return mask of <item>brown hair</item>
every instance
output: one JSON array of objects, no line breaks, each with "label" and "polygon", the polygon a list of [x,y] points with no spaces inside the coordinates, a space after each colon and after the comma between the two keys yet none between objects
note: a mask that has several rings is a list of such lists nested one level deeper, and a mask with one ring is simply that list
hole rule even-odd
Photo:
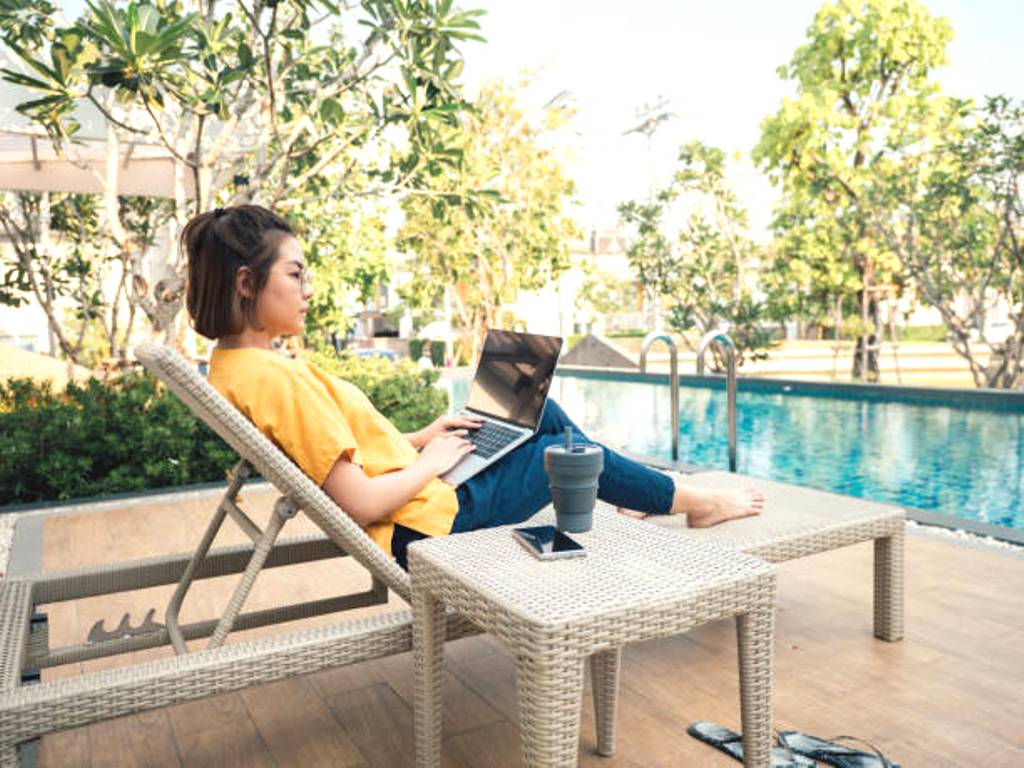
[{"label": "brown hair", "polygon": [[[211,340],[241,331],[245,320],[254,321],[256,301],[265,287],[270,269],[277,259],[279,244],[285,235],[294,235],[293,230],[284,219],[265,208],[255,205],[241,205],[198,214],[187,223],[182,232],[180,242],[187,256],[186,306],[196,331]],[[248,297],[240,295],[236,289],[236,274],[243,265],[250,270]]]}]

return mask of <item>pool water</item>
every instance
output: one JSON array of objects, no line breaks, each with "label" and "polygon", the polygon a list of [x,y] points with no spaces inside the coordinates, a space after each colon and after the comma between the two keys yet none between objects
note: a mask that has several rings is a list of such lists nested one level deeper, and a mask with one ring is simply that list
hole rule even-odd
[{"label": "pool water", "polygon": [[[737,445],[738,471],[752,476],[793,483],[1001,526],[1024,530],[1024,411],[988,409],[924,402],[868,400],[845,397],[743,390],[741,381],[737,409]],[[585,378],[559,375],[552,386],[552,394],[580,426],[610,446],[665,459],[671,457],[669,389],[664,385]],[[680,461],[704,466],[727,468],[727,415],[725,390],[696,386],[680,387]],[[468,381],[455,381],[452,390],[452,406],[461,408],[468,394]]]}]

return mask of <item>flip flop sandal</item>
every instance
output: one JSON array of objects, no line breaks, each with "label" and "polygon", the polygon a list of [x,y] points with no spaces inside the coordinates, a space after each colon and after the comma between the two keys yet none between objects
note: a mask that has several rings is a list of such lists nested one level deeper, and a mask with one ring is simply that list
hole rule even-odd
[{"label": "flip flop sandal", "polygon": [[[858,738],[849,736],[837,736],[830,740],[823,739],[794,731],[782,731],[778,738],[780,744],[797,754],[840,768],[901,768],[898,764],[891,761],[870,743]],[[866,752],[838,743],[840,741],[848,741],[866,745],[874,754]]]},{"label": "flip flop sandal", "polygon": [[[716,748],[742,762],[743,756],[742,735],[721,726],[707,721],[698,721],[688,726],[687,733],[697,739]],[[795,754],[785,747],[772,747],[771,752],[771,768],[814,768],[814,761]]]}]

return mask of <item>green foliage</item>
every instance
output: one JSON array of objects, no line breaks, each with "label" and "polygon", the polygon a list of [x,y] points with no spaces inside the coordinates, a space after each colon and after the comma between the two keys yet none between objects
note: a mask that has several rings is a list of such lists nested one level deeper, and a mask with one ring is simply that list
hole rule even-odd
[{"label": "green foliage", "polygon": [[6,503],[58,500],[218,480],[237,458],[233,451],[171,394],[145,373],[131,372],[109,382],[93,378],[83,383],[70,382],[62,392],[54,392],[48,383],[41,384],[28,379],[10,379],[0,385],[0,484],[5,490]]},{"label": "green foliage", "polygon": [[580,290],[579,299],[591,308],[596,315],[605,315],[634,310],[637,304],[636,286],[634,282],[622,279],[609,273],[598,270],[592,268],[585,278]]},{"label": "green foliage", "polygon": [[762,135],[753,155],[783,192],[775,223],[777,256],[771,290],[788,301],[788,309],[820,323],[830,317],[837,295],[842,305],[854,297],[875,325],[878,320],[877,304],[866,289],[881,283],[898,283],[902,276],[899,263],[872,222],[885,211],[873,209],[873,189],[887,180],[905,161],[925,159],[920,147],[936,137],[948,104],[929,74],[946,62],[945,49],[953,33],[947,20],[931,16],[917,0],[867,0],[858,3],[826,2],[816,14],[805,43],[778,73],[796,85],[796,96],[784,99],[777,113],[762,122]]},{"label": "green foliage", "polygon": [[[5,489],[5,503],[20,503],[85,497],[219,480],[238,458],[232,449],[150,376],[138,371],[107,381],[92,378],[83,383],[70,382],[64,390],[56,393],[49,384],[26,379],[10,379],[0,385],[0,486]],[[326,370],[351,382],[365,392],[377,408],[403,432],[412,432],[428,424],[447,409],[447,392],[434,386],[440,374],[434,370],[423,371],[407,360],[397,364],[382,358],[337,357],[313,353],[311,359]]]},{"label": "green foliage", "polygon": [[382,212],[361,210],[360,206],[372,210],[364,201],[345,199],[329,195],[304,203],[288,212],[288,218],[302,241],[307,263],[310,268],[314,290],[306,320],[306,336],[320,342],[323,335],[333,333],[343,335],[354,325],[352,317],[359,308],[370,305],[380,286],[388,281],[393,266],[390,254],[393,242],[385,230]]},{"label": "green foliage", "polygon": [[[445,365],[445,342],[434,340],[429,342],[430,346],[429,353],[432,364],[436,367],[440,367]],[[421,339],[411,339],[409,342],[409,355],[411,360],[419,360],[422,354],[423,347],[428,341]]]},{"label": "green foliage", "polygon": [[[879,333],[879,303],[872,288],[886,283],[914,293],[939,311],[949,340],[968,363],[978,386],[1017,388],[1024,380],[1024,215],[1020,181],[1024,173],[1024,108],[1003,97],[990,97],[983,107],[942,95],[930,74],[946,62],[946,48],[953,34],[947,19],[933,17],[917,0],[867,0],[861,3],[826,2],[816,15],[806,40],[780,74],[796,84],[796,96],[785,99],[777,113],[764,121],[755,156],[783,191],[776,218],[775,267],[765,287],[783,300],[787,313],[826,323],[835,310],[855,316],[842,327],[855,327],[858,334]],[[1010,310],[1010,324],[995,327],[996,336],[989,338],[991,311],[999,305]]]},{"label": "green foliage", "polygon": [[[5,42],[33,74],[4,70],[5,79],[36,91],[41,97],[16,107],[59,140],[75,135],[80,126],[69,116],[79,100],[90,100],[112,122],[127,130],[136,130],[115,119],[97,96],[109,89],[124,106],[149,115],[156,130],[165,135],[169,113],[179,109],[188,121],[215,117],[227,124],[242,115],[270,123],[274,143],[286,141],[285,167],[308,150],[319,156],[339,145],[315,146],[324,133],[335,131],[337,140],[361,145],[386,123],[406,127],[413,145],[431,161],[436,126],[454,120],[452,81],[462,69],[456,46],[462,41],[479,40],[478,12],[453,9],[450,3],[408,3],[401,0],[367,0],[356,9],[345,7],[346,20],[363,26],[363,49],[346,43],[339,23],[327,31],[313,28],[342,17],[342,9],[329,1],[287,0],[250,7],[232,2],[213,19],[189,11],[176,0],[133,0],[119,4],[98,0],[73,26],[52,30],[49,50],[20,44],[13,24],[2,26]],[[19,14],[41,14],[47,0],[6,0],[20,7]],[[253,89],[265,89],[270,109],[263,108]],[[185,161],[197,170],[203,157]]]},{"label": "green foliage", "polygon": [[[5,80],[33,92],[15,108],[47,133],[73,161],[80,127],[74,116],[85,104],[103,116],[114,142],[160,144],[174,159],[185,183],[176,189],[178,226],[187,218],[186,195],[193,213],[234,202],[258,202],[303,220],[298,224],[311,235],[324,235],[322,247],[310,256],[321,298],[311,309],[308,321],[344,331],[343,305],[352,290],[365,297],[386,274],[379,221],[373,222],[356,202],[430,188],[441,174],[458,173],[463,151],[454,143],[463,106],[457,81],[463,66],[459,45],[479,39],[479,11],[462,11],[450,1],[369,0],[341,5],[329,0],[281,0],[258,4],[233,0],[201,13],[179,0],[94,0],[72,25],[54,27],[50,0],[0,0],[0,39],[22,68],[1,70]],[[139,251],[140,242],[111,204],[118,190],[108,188],[105,202],[110,220],[105,230],[126,262],[140,266],[124,280],[111,282],[121,300],[143,311],[156,330],[173,339],[185,284],[181,260]],[[440,206],[476,206],[476,190],[463,188],[433,199]],[[48,311],[53,329],[59,333],[59,318]],[[153,273],[164,276],[155,286],[146,281]],[[25,230],[29,235],[39,228],[36,219]],[[164,263],[144,265],[143,257]]]},{"label": "green foliage", "polygon": [[[413,307],[437,307],[447,289],[452,303],[453,324],[462,334],[456,353],[474,360],[487,328],[497,327],[502,305],[514,301],[518,291],[542,288],[569,267],[569,242],[579,233],[565,209],[574,191],[573,183],[565,176],[559,155],[542,140],[558,131],[568,119],[564,109],[550,105],[539,119],[531,119],[520,106],[518,89],[496,82],[484,86],[478,99],[451,140],[463,160],[458,174],[434,177],[429,194],[409,196],[403,206],[407,217],[399,235],[401,246],[414,252],[418,260],[414,278],[402,291],[403,298]],[[488,191],[494,205],[455,206],[444,201],[462,200],[467,189]]]},{"label": "green foliage", "polygon": [[[103,200],[99,195],[18,193],[0,197],[0,231],[6,233],[11,247],[0,251],[0,304],[15,306],[34,301],[41,306],[63,354],[80,365],[93,366],[99,357],[125,357],[136,316],[145,304],[145,281],[141,253],[155,244],[159,227],[169,218],[172,209],[167,201],[127,195],[113,200],[128,238],[125,248],[119,248],[111,237],[109,228],[101,224]],[[48,236],[44,241],[40,230],[42,220],[49,219]]]},{"label": "green foliage", "polygon": [[[736,346],[740,364],[746,358],[764,358],[773,338],[761,325],[769,316],[769,308],[752,294],[748,279],[759,251],[747,233],[746,213],[725,179],[726,159],[723,150],[695,141],[683,146],[680,151],[678,169],[669,185],[647,203],[628,201],[618,207],[625,224],[634,226],[636,234],[626,253],[642,284],[665,300],[670,326],[683,333],[696,330],[700,335],[726,324]],[[686,204],[689,214],[674,239],[665,233],[677,202]]]},{"label": "green foliage", "polygon": [[379,357],[337,356],[330,352],[313,352],[308,355],[309,360],[329,373],[348,381],[364,392],[378,410],[402,432],[412,432],[424,427],[446,411],[448,406],[448,393],[435,386],[440,374],[434,369],[422,370],[409,360],[392,361]]},{"label": "green foliage", "polygon": [[[991,97],[981,109],[968,102],[953,102],[940,140],[934,140],[925,160],[905,164],[873,190],[876,208],[886,211],[874,223],[913,281],[925,302],[938,309],[955,350],[968,362],[977,386],[1019,388],[1024,382],[1024,146],[1024,104],[1015,104],[1005,97]],[[1010,323],[995,330],[989,327],[990,314],[1000,301],[1009,312]]]},{"label": "green foliage", "polygon": [[[101,226],[103,201],[100,195],[64,193],[19,193],[6,194],[0,201],[0,231],[8,235],[11,247],[0,251],[0,304],[16,306],[32,301],[40,305],[47,317],[63,354],[74,362],[93,366],[100,357],[124,357],[136,315],[145,297],[140,288],[145,285],[140,253],[155,243],[158,229],[172,213],[168,202],[139,196],[124,196],[114,199],[123,227],[129,236],[130,248],[116,248],[108,227]],[[39,231],[42,220],[49,218],[49,236],[44,240]]]},{"label": "green foliage", "polygon": [[53,19],[58,7],[46,0],[0,0],[0,39],[6,40],[24,50],[35,51],[52,35]]},{"label": "green foliage", "polygon": [[[102,306],[101,292],[96,280],[98,268],[92,261],[98,234],[98,209],[96,196],[80,194],[51,194],[46,200],[41,193],[22,192],[9,194],[0,204],[0,225],[11,241],[13,247],[0,253],[0,267],[4,271],[0,288],[0,304],[19,306],[34,298],[34,282],[41,276],[46,280],[42,291],[53,298],[73,298],[76,312],[81,317],[93,317],[97,307]],[[59,247],[41,248],[30,231],[31,226],[40,220],[40,208],[48,204],[50,208],[51,241]]]},{"label": "green foliage", "polygon": [[947,339],[948,333],[945,325],[940,324],[936,325],[912,326],[905,326],[898,329],[898,340],[908,342],[942,342]]}]

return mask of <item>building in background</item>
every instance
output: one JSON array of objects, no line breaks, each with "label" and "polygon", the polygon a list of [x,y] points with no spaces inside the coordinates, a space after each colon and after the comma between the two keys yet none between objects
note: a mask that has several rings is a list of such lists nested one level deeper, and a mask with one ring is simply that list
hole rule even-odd
[{"label": "building in background", "polygon": [[[504,307],[520,326],[531,332],[568,337],[591,332],[606,334],[644,329],[642,296],[626,254],[627,240],[618,229],[593,229],[587,237],[570,245],[572,266],[550,285],[538,291],[521,291],[516,301]],[[595,299],[595,295],[604,296],[606,303]]]}]

